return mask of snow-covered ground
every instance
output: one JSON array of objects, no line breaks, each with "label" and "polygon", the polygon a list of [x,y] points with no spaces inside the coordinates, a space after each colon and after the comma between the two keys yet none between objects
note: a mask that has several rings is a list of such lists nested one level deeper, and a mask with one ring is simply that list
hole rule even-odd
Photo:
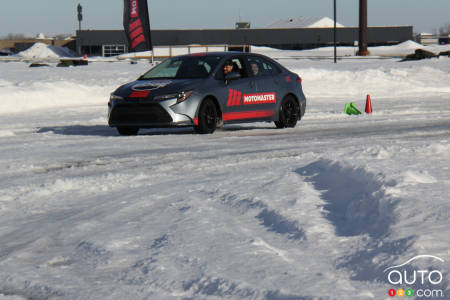
[{"label": "snow-covered ground", "polygon": [[[388,299],[388,289],[424,288],[420,284],[395,286],[388,282],[385,269],[405,262],[418,255],[433,255],[446,261],[416,260],[409,267],[437,268],[443,275],[442,283],[425,286],[430,290],[443,290],[444,299],[449,299],[450,271],[450,168],[450,58],[399,63],[397,59],[346,60],[334,65],[331,61],[293,60],[279,51],[267,54],[284,58],[281,63],[301,75],[307,100],[307,112],[296,128],[277,130],[273,124],[259,123],[227,126],[211,135],[196,135],[189,129],[142,130],[138,136],[122,137],[106,125],[106,105],[109,95],[118,85],[134,79],[151,66],[143,60],[136,64],[95,62],[83,67],[57,68],[53,67],[31,68],[23,62],[0,63],[0,293],[0,299],[376,299]],[[367,93],[371,96],[374,112],[370,115],[348,116],[343,113],[345,103],[352,101],[363,111]]]}]

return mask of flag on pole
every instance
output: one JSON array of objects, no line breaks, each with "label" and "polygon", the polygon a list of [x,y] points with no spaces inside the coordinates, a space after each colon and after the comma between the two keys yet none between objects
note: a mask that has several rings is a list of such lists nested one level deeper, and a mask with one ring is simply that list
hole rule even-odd
[{"label": "flag on pole", "polygon": [[152,50],[152,46],[150,29],[150,25],[148,11],[147,0],[124,0],[124,8],[123,23],[129,46],[131,52],[136,52]]}]

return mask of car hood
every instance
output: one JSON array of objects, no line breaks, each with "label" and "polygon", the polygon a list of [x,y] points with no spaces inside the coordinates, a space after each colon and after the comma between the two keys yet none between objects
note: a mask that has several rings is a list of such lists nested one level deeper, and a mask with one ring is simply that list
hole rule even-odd
[{"label": "car hood", "polygon": [[149,92],[145,98],[151,99],[155,96],[168,94],[180,92],[194,89],[200,82],[207,79],[155,79],[153,80],[137,80],[123,85],[117,89],[114,93],[119,96],[126,97],[130,96],[134,92],[145,91]]}]

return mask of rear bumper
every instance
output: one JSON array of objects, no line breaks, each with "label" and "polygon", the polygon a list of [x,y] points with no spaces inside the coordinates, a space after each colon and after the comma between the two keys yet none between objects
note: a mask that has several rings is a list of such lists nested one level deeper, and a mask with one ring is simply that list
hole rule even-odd
[{"label": "rear bumper", "polygon": [[191,126],[195,124],[191,118],[185,115],[176,113],[170,108],[170,101],[158,102],[151,102],[143,100],[116,100],[108,103],[108,123],[110,127],[120,127],[118,126],[129,127],[149,128],[162,127]]}]

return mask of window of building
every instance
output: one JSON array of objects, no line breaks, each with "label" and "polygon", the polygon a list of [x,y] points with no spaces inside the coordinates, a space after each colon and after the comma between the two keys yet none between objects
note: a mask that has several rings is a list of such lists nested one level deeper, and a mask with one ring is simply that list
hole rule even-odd
[{"label": "window of building", "polygon": [[119,44],[115,45],[103,45],[102,48],[103,56],[106,57],[114,56],[122,54],[126,52],[126,46],[122,44]]}]

